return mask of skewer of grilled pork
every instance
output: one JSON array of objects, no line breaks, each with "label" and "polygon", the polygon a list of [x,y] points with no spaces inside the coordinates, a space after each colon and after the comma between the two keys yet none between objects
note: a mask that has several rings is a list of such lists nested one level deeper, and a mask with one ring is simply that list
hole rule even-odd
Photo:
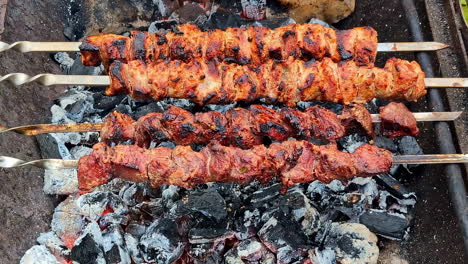
[{"label": "skewer of grilled pork", "polygon": [[106,95],[128,94],[135,99],[149,99],[160,100],[168,97],[190,99],[199,104],[228,104],[240,101],[250,102],[263,98],[272,103],[278,102],[293,106],[300,101],[327,101],[345,104],[356,103],[365,103],[375,98],[387,100],[403,100],[414,101],[426,94],[424,74],[417,62],[411,62],[395,58],[388,60],[384,68],[370,67],[358,67],[354,61],[335,63],[328,57],[321,61],[311,61],[307,62],[292,59],[283,63],[276,63],[271,60],[264,64],[257,67],[195,60],[187,63],[180,61],[166,61],[148,65],[138,60],[131,61],[127,63],[115,62],[110,66],[109,74],[111,81],[106,91]]},{"label": "skewer of grilled pork", "polygon": [[290,57],[307,61],[313,59],[320,60],[324,58],[330,58],[334,61],[353,60],[359,65],[373,65],[378,50],[377,32],[369,27],[360,27],[347,30],[336,30],[317,24],[292,24],[280,27],[272,30],[261,26],[242,28],[229,28],[224,31],[218,29],[214,29],[204,32],[194,25],[186,24],[177,27],[175,32],[162,32],[151,34],[147,32],[135,31],[131,32],[130,36],[107,34],[86,37],[80,46],[83,64],[87,66],[96,66],[102,63],[106,65],[116,60],[125,63],[132,60],[141,60],[147,63],[168,59],[188,62],[195,59],[207,60],[216,59],[243,65],[259,65],[271,59],[282,61]]},{"label": "skewer of grilled pork", "polygon": [[[305,139],[318,138],[330,142],[334,141],[348,134],[357,133],[373,138],[375,137],[371,114],[361,105],[344,108],[341,115],[337,115],[333,112],[319,106],[313,106],[303,111],[290,108],[283,108],[278,111],[259,105],[252,105],[248,109],[240,108],[229,109],[225,114],[213,111],[192,113],[178,107],[172,106],[162,113],[151,113],[144,116],[135,121],[128,115],[115,112],[110,114],[105,120],[101,129],[101,139],[106,142],[120,142],[130,140],[142,147],[149,147],[151,142],[172,141],[178,145],[205,144],[215,140],[226,146],[233,146],[245,149],[251,148],[256,145],[263,144],[265,138],[275,141],[283,141],[289,138]],[[381,133],[389,137],[406,136],[417,136],[419,132],[416,121],[412,113],[402,103],[391,103],[380,110],[384,113],[381,117]]]},{"label": "skewer of grilled pork", "polygon": [[265,183],[275,177],[279,178],[283,184],[283,188],[287,188],[297,183],[319,180],[327,183],[334,179],[345,180],[359,176],[372,176],[389,171],[392,166],[392,154],[388,151],[372,145],[362,145],[352,153],[340,152],[335,145],[314,145],[307,141],[286,141],[281,143],[272,143],[268,148],[260,144],[248,150],[224,146],[214,141],[198,152],[193,150],[188,146],[177,146],[173,149],[162,147],[150,149],[141,148],[135,145],[118,145],[112,148],[104,143],[99,143],[94,146],[92,153],[81,158],[78,163],[78,181],[80,190],[88,190],[103,184],[116,177],[136,182],[148,182],[155,187],[165,184],[170,184],[190,188],[197,184],[212,182],[236,182],[245,184],[255,180]]},{"label": "skewer of grilled pork", "polygon": [[49,133],[84,132],[101,132],[100,137],[104,142],[121,142],[129,140],[142,147],[147,147],[151,142],[172,141],[177,144],[184,145],[193,143],[206,144],[213,138],[224,144],[244,148],[252,147],[252,142],[256,142],[263,138],[268,138],[273,141],[279,141],[289,137],[300,139],[319,138],[326,141],[331,142],[344,135],[355,133],[374,138],[373,122],[380,124],[380,135],[392,138],[402,136],[417,136],[419,132],[416,122],[449,121],[455,121],[463,112],[421,112],[411,113],[403,103],[392,102],[387,105],[379,108],[380,114],[370,114],[362,105],[344,106],[342,113],[338,115],[320,106],[313,106],[303,111],[287,108],[281,108],[276,111],[260,105],[253,105],[246,109],[241,108],[229,110],[223,113],[211,111],[193,114],[183,109],[173,106],[161,113],[149,113],[135,121],[129,115],[116,112],[109,114],[103,123],[34,124],[8,128],[0,126],[0,134],[9,131],[30,136]]}]

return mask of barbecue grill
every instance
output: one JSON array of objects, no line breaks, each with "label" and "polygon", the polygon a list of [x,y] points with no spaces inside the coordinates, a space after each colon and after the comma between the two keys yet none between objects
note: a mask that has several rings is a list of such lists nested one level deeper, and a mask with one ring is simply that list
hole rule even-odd
[{"label": "barbecue grill", "polygon": [[[445,174],[450,175],[449,185],[449,189],[453,195],[454,203],[457,210],[463,209],[466,205],[466,200],[465,200],[463,180],[461,177],[462,169],[456,165],[450,165],[446,167],[447,173]],[[432,77],[432,74],[430,62],[428,55],[424,53],[417,54],[422,66],[428,77]],[[451,140],[447,124],[440,122],[435,125],[439,138],[441,133],[445,136],[443,140]],[[438,90],[433,89],[429,91],[429,105],[441,106],[436,103],[440,101],[440,96]],[[414,14],[415,10],[410,1],[403,1],[403,7],[407,9],[407,13],[410,21],[419,18]],[[453,146],[453,142],[440,142],[442,147],[446,147],[441,149],[441,152],[445,154],[451,154],[456,152]],[[410,23],[410,28],[415,37],[415,41],[422,41],[421,30],[417,27],[418,23]],[[433,107],[431,110],[440,111],[447,109]],[[462,213],[458,213],[459,218],[463,220],[466,216]],[[350,20],[342,22],[342,24],[351,23]],[[456,190],[461,188],[461,190]],[[264,236],[262,236],[265,240]]]}]

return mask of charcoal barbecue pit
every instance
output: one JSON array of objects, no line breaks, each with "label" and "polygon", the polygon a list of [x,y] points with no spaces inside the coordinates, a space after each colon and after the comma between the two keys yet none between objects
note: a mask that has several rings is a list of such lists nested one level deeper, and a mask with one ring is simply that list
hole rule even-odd
[{"label": "charcoal barbecue pit", "polygon": [[[118,194],[126,199],[125,204],[137,204],[140,208],[135,210],[148,215],[142,217],[152,217],[159,216],[168,208],[174,208],[176,214],[201,214],[202,220],[196,228],[192,228],[187,234],[184,225],[188,223],[173,222],[162,219],[151,224],[147,231],[141,230],[141,226],[129,224],[128,219],[119,218],[124,209],[116,197],[107,193],[109,187],[116,192],[122,187],[118,185],[103,187],[102,193],[92,193],[77,202],[89,206],[98,206],[85,218],[98,220],[98,225],[88,225],[84,234],[68,240],[60,237],[67,244],[77,238],[79,242],[71,251],[65,253],[73,259],[84,263],[92,261],[94,257],[104,254],[102,257],[109,261],[125,261],[124,247],[119,244],[119,236],[122,232],[113,228],[115,223],[131,226],[128,230],[133,236],[140,237],[141,248],[129,249],[134,251],[143,250],[143,259],[150,260],[160,256],[160,261],[175,258],[183,252],[179,249],[188,242],[177,239],[189,235],[189,242],[192,248],[184,257],[203,260],[206,253],[227,248],[236,238],[232,233],[226,232],[226,226],[218,226],[218,220],[226,218],[224,208],[229,212],[237,210],[231,204],[239,204],[234,195],[226,193],[226,188],[237,193],[236,186],[213,185],[187,192],[179,189],[167,188],[161,193],[153,193],[144,186],[128,185]],[[277,222],[293,226],[295,222],[290,222],[271,211],[271,217],[258,232],[259,238],[247,239],[224,255],[232,261],[239,259],[257,261],[261,259],[267,261],[276,257],[270,253],[274,252],[278,261],[286,263],[302,258],[307,254],[315,261],[333,253],[329,251],[305,252],[305,238],[300,236],[286,241],[286,248],[284,244],[277,245],[278,241],[288,229],[272,223]],[[361,198],[368,195],[367,191],[375,187],[375,182],[361,182],[357,181],[350,186],[321,186],[309,185],[307,190],[293,189],[284,197],[279,196],[274,183],[272,191],[253,185],[242,191],[256,209],[256,203],[279,204],[283,214],[296,210],[302,211],[308,199],[317,199],[317,208],[327,208],[345,192],[347,204],[359,204],[366,201]],[[389,216],[385,211],[371,210],[359,216],[359,222],[364,223],[373,231],[384,237],[402,238],[406,235],[407,221],[399,215]],[[390,188],[386,191],[392,194],[380,193],[390,199],[379,199],[384,203],[378,206],[389,208],[405,213],[414,199],[411,193],[396,189]],[[320,231],[316,236],[323,236],[322,244],[333,248],[340,239],[346,239],[346,234],[360,230],[358,226],[333,225]],[[86,101],[79,100],[66,108],[66,117],[80,121],[84,114],[82,108]],[[39,243],[44,244],[52,251],[62,252],[63,248],[57,247],[60,243],[50,232],[39,237]],[[355,211],[338,210],[324,214],[328,219],[353,219],[357,216]],[[395,230],[385,230],[386,226],[373,226],[376,223],[385,219],[402,228]],[[378,186],[394,186],[394,179],[383,176],[376,179]],[[169,245],[154,244],[153,236],[164,236],[170,239]],[[60,211],[75,210],[72,204],[76,202],[70,197],[63,205]],[[318,214],[310,208],[306,208],[306,215],[303,221],[315,221],[313,216]],[[346,148],[355,148],[356,139],[345,139],[340,143]],[[147,106],[134,105],[120,104],[121,109],[144,111],[138,108]],[[372,245],[362,245],[369,258],[376,255]],[[368,241],[374,241],[373,235],[361,230],[358,234]],[[215,203],[211,205],[202,205],[206,199],[222,200],[226,203]],[[60,224],[54,221],[51,228],[59,235]],[[400,143],[402,146],[415,141],[405,137]],[[75,148],[73,154],[79,156],[78,152],[87,152],[86,148]],[[327,197],[323,189],[331,188],[331,193],[326,200],[320,198]],[[258,211],[252,210],[248,219],[253,220]],[[180,197],[185,197],[189,200],[178,205]],[[209,237],[208,233],[219,232],[220,236]],[[33,251],[40,253],[45,248],[35,247]],[[213,254],[211,262],[222,257]],[[309,234],[315,230],[304,230],[304,234]],[[151,105],[149,109],[157,109],[158,105]],[[326,230],[334,235],[321,234]],[[72,234],[69,229],[62,234]],[[104,251],[98,248],[102,245],[105,247]],[[100,236],[100,229],[106,231]],[[192,105],[181,102],[187,107]],[[149,201],[145,201],[149,197],[154,198]],[[397,203],[392,197],[399,199]],[[69,209],[64,208],[68,203]],[[154,255],[155,250],[160,253]]]}]

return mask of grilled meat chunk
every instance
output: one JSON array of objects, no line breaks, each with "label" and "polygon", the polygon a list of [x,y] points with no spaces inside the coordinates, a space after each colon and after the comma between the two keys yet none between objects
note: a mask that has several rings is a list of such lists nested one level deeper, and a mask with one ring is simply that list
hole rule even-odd
[{"label": "grilled meat chunk", "polygon": [[78,165],[78,178],[80,190],[89,190],[108,181],[113,178],[117,177],[136,182],[148,182],[155,187],[165,184],[170,184],[190,188],[197,184],[212,182],[236,182],[245,184],[255,180],[265,183],[277,176],[282,181],[284,189],[290,187],[294,184],[319,180],[327,183],[334,179],[345,180],[359,176],[371,176],[386,172],[392,167],[392,154],[386,150],[370,145],[364,145],[360,147],[353,153],[340,152],[335,145],[318,146],[306,141],[286,141],[282,143],[272,143],[269,148],[262,145],[256,146],[249,150],[243,150],[239,148],[222,146],[218,143],[213,142],[199,152],[193,151],[189,146],[178,146],[173,149],[162,147],[150,149],[146,149],[133,145],[119,145],[111,148],[104,143],[95,144],[93,153],[81,158]]},{"label": "grilled meat chunk", "polygon": [[426,93],[424,81],[425,74],[417,63],[398,59],[391,59],[386,63],[385,68],[369,67],[358,67],[354,61],[343,62],[338,64],[326,57],[323,61],[312,61],[306,62],[292,59],[282,63],[277,63],[271,60],[257,67],[244,66],[233,64],[219,63],[215,61],[207,62],[196,60],[187,63],[180,61],[165,61],[148,65],[138,60],[131,61],[125,64],[117,61],[110,66],[111,85],[107,88],[106,95],[127,94],[136,99],[151,99],[159,100],[169,97],[190,99],[199,104],[227,104],[240,101],[249,102],[265,97],[269,102],[278,102],[293,106],[300,101],[310,101],[314,100],[327,101],[346,104],[355,103],[365,103],[375,98],[390,100],[397,99],[415,101]]},{"label": "grilled meat chunk", "polygon": [[382,135],[392,138],[396,137],[405,136],[415,136],[419,135],[419,130],[417,126],[417,122],[413,114],[403,103],[392,102],[384,106],[379,108],[381,120],[381,131]]},{"label": "grilled meat chunk", "polygon": [[194,25],[187,24],[178,26],[177,32],[150,34],[146,32],[132,31],[129,37],[111,34],[85,37],[80,47],[83,64],[87,66],[97,66],[102,62],[105,66],[116,60],[126,63],[132,60],[142,60],[149,64],[161,60],[169,59],[187,62],[196,59],[206,60],[217,59],[244,65],[259,65],[271,59],[282,61],[290,57],[304,60],[330,58],[336,62],[343,60],[354,60],[359,65],[373,65],[377,51],[377,32],[369,27],[360,27],[348,30],[339,31],[317,24],[292,24],[272,30],[264,27],[229,28],[224,31],[216,29],[203,32]]},{"label": "grilled meat chunk", "polygon": [[193,143],[206,144],[213,140],[219,141],[221,145],[234,146],[245,149],[262,144],[265,137],[273,141],[283,141],[291,137],[302,139],[318,138],[329,141],[333,141],[344,136],[346,130],[338,116],[331,111],[319,106],[312,106],[304,112],[290,108],[283,108],[278,111],[259,105],[252,105],[248,109],[238,108],[230,109],[224,114],[212,111],[193,114],[181,108],[172,106],[163,113],[150,113],[133,122],[130,116],[116,112],[111,113],[105,120],[101,133],[101,138],[106,142],[115,142],[132,140],[141,147],[148,147],[151,141],[157,142],[172,141],[180,145],[189,145]]},{"label": "grilled meat chunk", "polygon": [[365,136],[369,136],[370,138],[374,138],[375,134],[371,116],[368,110],[362,105],[354,105],[350,106],[344,106],[342,113],[339,117],[343,125],[346,129],[346,134],[357,134]]}]

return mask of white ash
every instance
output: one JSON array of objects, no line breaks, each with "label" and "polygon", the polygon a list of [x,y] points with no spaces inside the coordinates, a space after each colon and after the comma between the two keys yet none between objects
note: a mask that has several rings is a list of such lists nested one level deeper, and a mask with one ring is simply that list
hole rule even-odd
[{"label": "white ash", "polygon": [[86,155],[88,155],[92,153],[92,148],[83,146],[74,146],[70,151],[70,153],[74,159],[78,159]]},{"label": "white ash", "polygon": [[329,248],[319,249],[320,248],[316,248],[312,250],[309,250],[309,258],[312,262],[314,264],[336,264],[336,256],[335,251]]},{"label": "white ash", "polygon": [[43,189],[44,193],[52,195],[67,195],[77,193],[79,190],[78,186],[77,169],[63,169],[61,170],[45,170],[44,175],[44,182]]},{"label": "white ash", "polygon": [[75,60],[69,56],[69,54],[65,52],[59,52],[54,55],[54,59],[60,64],[60,67],[63,72],[66,72],[73,64]]},{"label": "white ash", "polygon": [[139,244],[139,239],[128,233],[125,233],[124,236],[125,243],[129,253],[132,259],[135,263],[144,263],[142,253],[138,246]]},{"label": "white ash", "polygon": [[39,237],[37,238],[37,242],[41,245],[46,246],[51,253],[56,256],[60,256],[67,255],[71,252],[70,251],[63,242],[54,232],[50,231],[45,233],[41,233]]},{"label": "white ash", "polygon": [[123,202],[119,196],[113,193],[109,192],[92,192],[80,196],[76,201],[77,206],[79,209],[82,216],[89,220],[96,221],[100,218],[105,210],[109,207],[117,214],[125,214],[128,210],[127,206]]},{"label": "white ash", "polygon": [[325,243],[325,247],[335,251],[337,261],[341,264],[372,264],[376,263],[379,255],[379,249],[377,245],[377,237],[368,228],[361,224],[353,223],[332,223],[330,232],[329,233],[329,237]]},{"label": "white ash", "polygon": [[50,252],[45,246],[41,245],[36,245],[27,250],[24,255],[20,260],[20,264],[60,264],[60,263],[55,256],[50,253]]},{"label": "white ash", "polygon": [[51,226],[52,231],[66,243],[75,240],[81,233],[85,225],[85,221],[80,214],[80,210],[76,205],[76,196],[70,196],[57,206],[52,217],[52,221]]},{"label": "white ash", "polygon": [[119,259],[120,263],[131,263],[131,259],[123,237],[123,231],[120,225],[111,225],[105,229],[102,233],[102,244],[105,255],[107,253],[112,254],[111,251],[116,247],[118,251]]}]

